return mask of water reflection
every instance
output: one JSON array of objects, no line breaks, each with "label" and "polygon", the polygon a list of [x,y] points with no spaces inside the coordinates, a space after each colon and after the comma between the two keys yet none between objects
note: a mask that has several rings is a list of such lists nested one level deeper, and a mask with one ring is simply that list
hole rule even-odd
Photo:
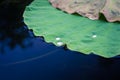
[{"label": "water reflection", "polygon": [[0,15],[0,53],[3,53],[7,50],[4,48],[9,47],[11,49],[13,49],[18,45],[23,48],[27,47],[27,46],[31,45],[31,41],[30,43],[28,39],[31,38],[35,37],[34,36],[32,32],[32,31],[29,30],[23,21],[23,14],[25,9],[27,5],[31,3],[34,0],[25,0],[23,1],[19,0],[16,2],[11,0],[7,1],[9,0],[4,0],[0,1],[0,12],[1,10]]},{"label": "water reflection", "polygon": [[16,23],[12,25],[5,26],[1,26],[0,29],[0,52],[3,53],[4,53],[5,47],[8,47],[8,45],[10,49],[13,49],[18,45],[23,48],[27,47],[31,45],[31,41],[30,43],[29,39],[34,38],[34,33],[33,35],[32,31],[30,31],[24,23],[25,22],[19,22],[21,23]]},{"label": "water reflection", "polygon": [[115,61],[115,58],[108,58],[98,57],[98,59],[100,66],[105,67],[109,67],[113,65]]}]

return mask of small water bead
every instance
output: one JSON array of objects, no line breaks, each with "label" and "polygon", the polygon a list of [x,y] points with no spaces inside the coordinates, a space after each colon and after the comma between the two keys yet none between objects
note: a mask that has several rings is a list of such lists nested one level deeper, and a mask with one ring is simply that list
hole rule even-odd
[{"label": "small water bead", "polygon": [[96,38],[98,36],[94,34],[92,37],[92,38]]},{"label": "small water bead", "polygon": [[56,39],[57,41],[61,40],[61,38],[57,37]]}]

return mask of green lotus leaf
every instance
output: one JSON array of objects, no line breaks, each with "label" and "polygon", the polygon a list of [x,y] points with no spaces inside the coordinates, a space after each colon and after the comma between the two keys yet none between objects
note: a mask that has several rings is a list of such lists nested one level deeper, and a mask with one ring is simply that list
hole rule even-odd
[{"label": "green lotus leaf", "polygon": [[61,45],[67,44],[67,47],[71,50],[81,52],[85,54],[88,54],[93,53],[100,56],[104,57],[109,58],[116,56],[120,54],[120,26],[119,22],[117,22],[111,23],[104,20],[104,18],[102,18],[99,20],[91,20],[87,18],[80,16],[76,14],[68,14],[62,11],[52,7],[48,0],[35,0],[32,4],[27,7],[24,14],[26,24],[28,25],[31,30],[32,28],[36,36],[44,36],[44,37],[47,42],[51,42],[58,46],[63,46]]}]

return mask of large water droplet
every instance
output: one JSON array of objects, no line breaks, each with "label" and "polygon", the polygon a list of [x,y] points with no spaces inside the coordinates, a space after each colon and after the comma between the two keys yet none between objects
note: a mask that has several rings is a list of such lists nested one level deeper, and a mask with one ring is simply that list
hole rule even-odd
[{"label": "large water droplet", "polygon": [[57,42],[58,47],[59,46],[62,46],[63,44],[63,42]]}]

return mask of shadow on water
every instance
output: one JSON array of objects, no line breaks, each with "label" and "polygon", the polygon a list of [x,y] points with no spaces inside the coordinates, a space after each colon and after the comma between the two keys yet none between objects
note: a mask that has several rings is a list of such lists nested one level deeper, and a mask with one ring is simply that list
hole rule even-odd
[{"label": "shadow on water", "polygon": [[12,49],[16,47],[16,45],[18,45],[22,47],[23,48],[24,48],[31,45],[31,44],[27,39],[32,37],[35,35],[31,34],[31,35],[29,34],[33,32],[29,30],[23,21],[23,16],[22,18],[26,5],[30,4],[33,0],[25,0],[23,1],[25,2],[21,1],[18,0],[19,4],[17,3],[10,3],[4,0],[2,0],[0,3],[0,12],[1,10],[0,15],[0,53],[4,53],[5,49],[6,46],[10,46],[8,47]]},{"label": "shadow on water", "polygon": [[34,33],[33,35],[32,31],[30,31],[24,23],[25,22],[21,22],[19,23],[14,23],[16,24],[6,26],[0,27],[0,52],[3,53],[4,53],[5,49],[5,47],[9,46],[10,49],[13,49],[18,45],[23,48],[25,48],[32,45],[31,41],[30,43],[29,40],[30,39],[34,37]]}]

